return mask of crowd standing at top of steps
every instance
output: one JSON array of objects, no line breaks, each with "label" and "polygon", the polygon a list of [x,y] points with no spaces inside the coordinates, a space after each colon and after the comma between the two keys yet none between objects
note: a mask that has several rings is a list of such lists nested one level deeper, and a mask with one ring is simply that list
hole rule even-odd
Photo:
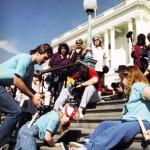
[{"label": "crowd standing at top of steps", "polygon": [[[101,100],[101,96],[104,94],[113,94],[112,90],[105,88],[104,78],[104,74],[108,72],[109,68],[106,63],[107,55],[102,46],[102,40],[99,35],[95,35],[92,39],[93,45],[92,51],[93,55],[93,59],[97,61],[94,69],[87,66],[84,61],[85,56],[90,49],[88,48],[83,48],[83,39],[77,39],[75,43],[75,48],[70,50],[67,43],[60,43],[58,47],[58,52],[53,54],[53,49],[49,44],[45,43],[30,51],[30,55],[26,54],[20,54],[13,57],[0,65],[1,74],[0,75],[0,111],[7,114],[4,120],[0,126],[0,148],[2,149],[7,142],[10,135],[17,125],[20,129],[17,141],[16,149],[29,149],[25,146],[29,142],[24,140],[24,145],[21,145],[22,141],[21,137],[27,137],[34,143],[32,148],[35,150],[36,146],[35,139],[39,137],[42,133],[42,140],[48,142],[46,143],[52,146],[59,146],[53,142],[52,136],[56,131],[62,119],[63,124],[70,123],[71,120],[75,118],[82,119],[86,110],[87,105],[90,106],[94,105]],[[140,128],[137,121],[138,115],[142,118],[147,129],[150,129],[150,121],[149,117],[150,101],[149,103],[150,96],[148,91],[150,90],[149,84],[150,78],[150,67],[149,63],[150,57],[150,44],[147,46],[145,42],[146,38],[144,34],[139,34],[137,38],[137,43],[133,46],[132,55],[134,66],[120,66],[121,69],[117,68],[121,81],[118,85],[118,83],[112,84],[112,86],[116,97],[127,96],[128,101],[124,108],[124,113],[122,119],[119,121],[107,121],[100,124],[90,136],[86,140],[86,144],[80,147],[79,149],[89,149],[98,150],[101,146],[101,149],[106,150],[129,143],[133,139],[136,134],[140,133]],[[40,109],[51,104],[51,101],[47,104],[43,101],[47,99],[53,101],[54,110],[45,114],[39,118],[39,124],[33,123],[30,128],[26,127],[29,123],[25,124],[26,122],[31,120],[33,114]],[[34,69],[35,64],[41,65],[45,63],[49,67],[49,72],[43,75],[37,73]],[[64,106],[73,101],[77,108],[72,107],[73,111],[68,114],[66,108],[64,112]],[[12,92],[21,91],[17,95],[9,93],[5,88],[15,84],[15,90]],[[38,84],[33,80],[33,76],[38,80]],[[29,106],[29,112],[23,109]],[[53,112],[57,116],[53,118],[48,116],[53,116]],[[148,34],[147,37],[150,43],[150,34]],[[71,68],[66,66],[75,63]],[[19,99],[20,103],[16,102],[16,99]],[[30,111],[31,107],[36,111]],[[27,96],[21,97],[22,93]],[[145,134],[149,135],[149,130]],[[55,69],[53,68],[62,67],[58,69]],[[44,95],[44,93],[48,93],[48,95]],[[54,69],[52,72],[50,69]],[[25,103],[29,101],[31,103]],[[24,129],[27,134],[25,134]]]}]

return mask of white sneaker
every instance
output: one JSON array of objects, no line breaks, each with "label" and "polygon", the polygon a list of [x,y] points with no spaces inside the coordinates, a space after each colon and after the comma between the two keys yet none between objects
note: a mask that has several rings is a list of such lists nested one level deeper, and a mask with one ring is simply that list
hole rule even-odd
[{"label": "white sneaker", "polygon": [[69,142],[69,150],[75,150],[83,146],[83,145],[76,142]]},{"label": "white sneaker", "polygon": [[6,144],[1,147],[0,146],[0,150],[8,150],[9,148],[9,144]]}]

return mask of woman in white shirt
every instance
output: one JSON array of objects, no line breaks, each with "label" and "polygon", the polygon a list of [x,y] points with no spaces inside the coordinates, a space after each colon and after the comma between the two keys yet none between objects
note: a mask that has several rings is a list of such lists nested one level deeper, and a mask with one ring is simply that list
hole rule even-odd
[{"label": "woman in white shirt", "polygon": [[103,48],[101,44],[102,44],[102,40],[100,36],[99,35],[95,35],[92,39],[93,43],[92,54],[93,52],[93,60],[94,58],[97,62],[95,66],[95,69],[99,76],[102,86],[103,88],[104,86],[104,78],[103,67],[106,63],[106,59],[107,59],[106,53]]}]

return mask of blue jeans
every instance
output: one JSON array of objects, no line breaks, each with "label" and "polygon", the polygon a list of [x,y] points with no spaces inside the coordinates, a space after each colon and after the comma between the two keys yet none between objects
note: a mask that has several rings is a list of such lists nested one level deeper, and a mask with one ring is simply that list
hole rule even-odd
[{"label": "blue jeans", "polygon": [[28,124],[27,122],[25,125],[20,128],[22,129],[20,129],[18,134],[16,143],[15,150],[37,150],[36,142],[36,138],[38,135],[39,130],[37,126],[36,125],[32,125],[29,129],[27,126]]},{"label": "blue jeans", "polygon": [[0,86],[0,113],[1,111],[7,114],[5,118],[0,127],[0,145],[2,145],[6,143],[8,138],[15,127],[16,123],[17,123],[21,116],[21,110],[19,106],[16,102],[14,98],[7,92],[3,86]]},{"label": "blue jeans", "polygon": [[[94,133],[90,134],[88,138],[89,140],[86,146],[88,150],[99,150],[97,149],[104,150],[109,150],[120,144],[123,146],[123,144],[127,143],[133,140],[135,136],[141,132],[141,129],[139,125],[138,121],[105,121],[101,123],[100,123],[98,127],[95,129]],[[150,123],[146,122],[144,122],[146,129],[150,129]]]}]

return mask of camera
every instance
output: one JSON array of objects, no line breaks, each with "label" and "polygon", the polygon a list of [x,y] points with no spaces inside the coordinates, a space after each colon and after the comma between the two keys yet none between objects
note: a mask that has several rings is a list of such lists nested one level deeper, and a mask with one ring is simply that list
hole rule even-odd
[{"label": "camera", "polygon": [[112,88],[115,89],[119,87],[120,86],[120,82],[113,82],[111,85]]}]

